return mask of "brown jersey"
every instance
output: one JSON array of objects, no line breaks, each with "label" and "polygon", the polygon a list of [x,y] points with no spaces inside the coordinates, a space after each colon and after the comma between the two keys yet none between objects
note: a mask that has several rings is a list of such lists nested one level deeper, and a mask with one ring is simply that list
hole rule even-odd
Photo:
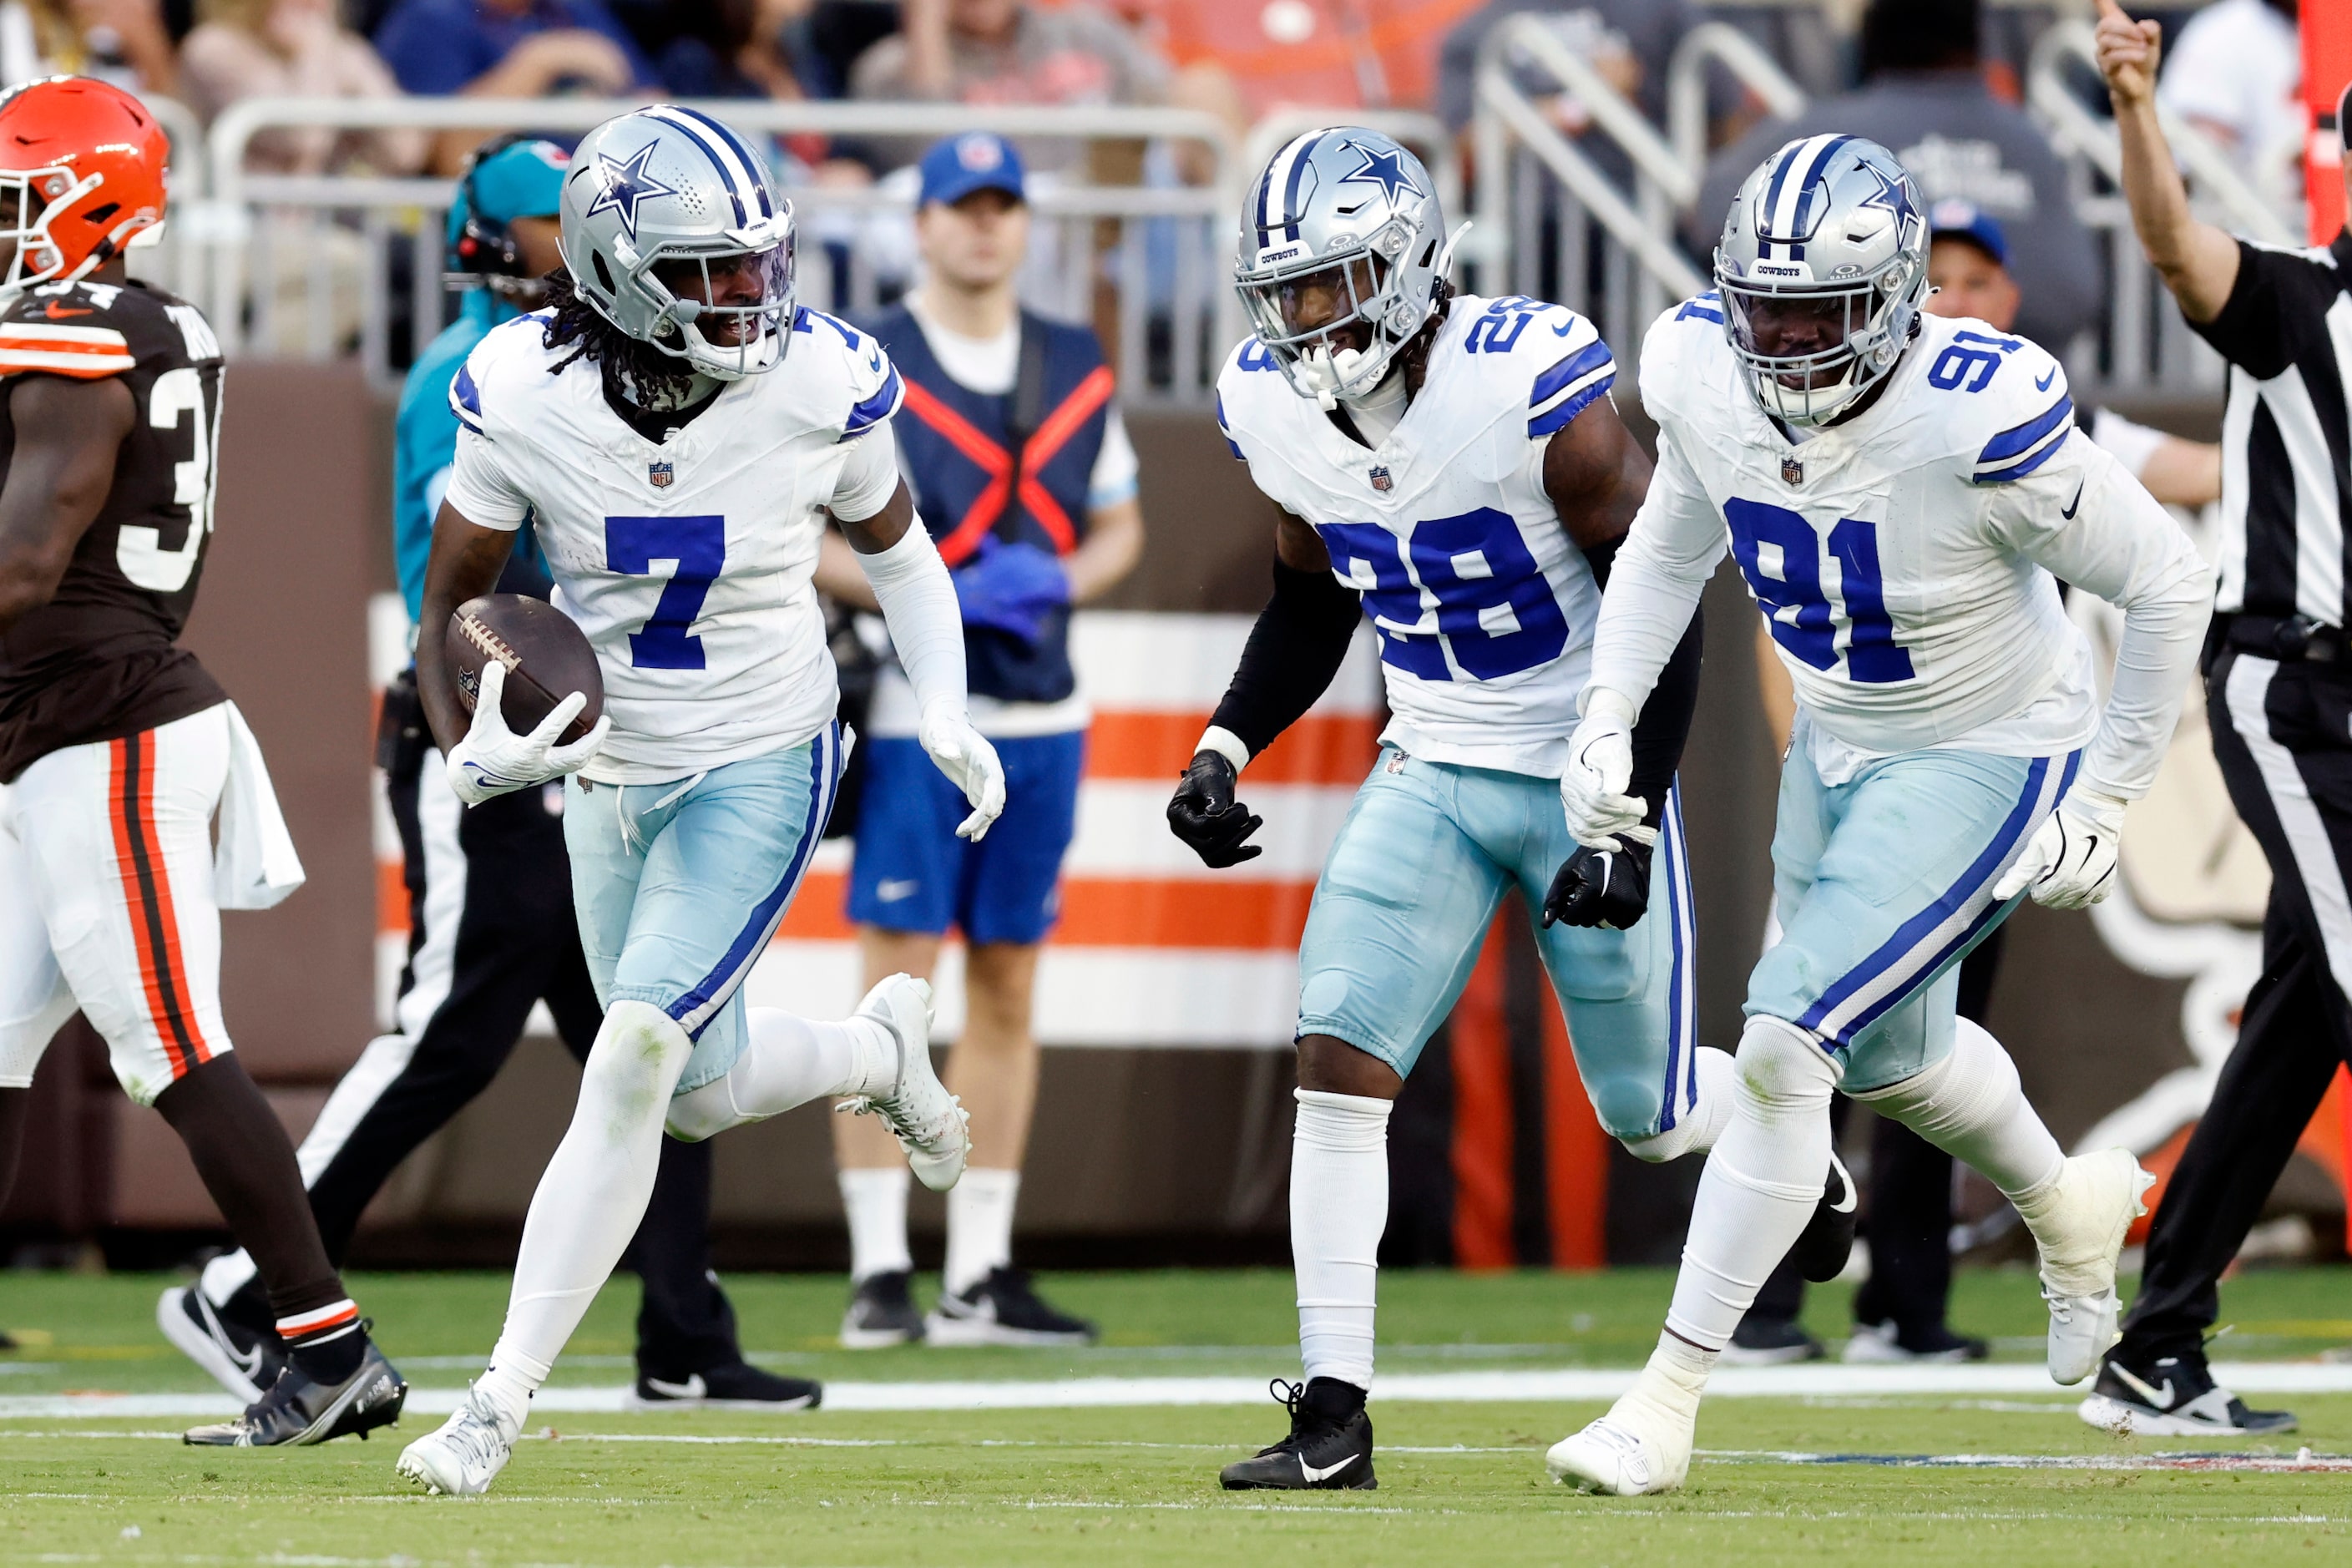
[{"label": "brown jersey", "polygon": [[134,398],[133,422],[119,450],[109,497],[82,536],[51,601],[0,632],[0,783],[12,781],[37,758],[65,746],[124,737],[225,701],[225,693],[192,654],[175,646],[194,600],[213,521],[223,360],[216,339],[197,308],[136,281],[120,285],[89,282],[37,286],[0,313],[0,474],[13,453],[15,436],[7,395],[26,374],[56,374],[84,380],[120,375]]}]

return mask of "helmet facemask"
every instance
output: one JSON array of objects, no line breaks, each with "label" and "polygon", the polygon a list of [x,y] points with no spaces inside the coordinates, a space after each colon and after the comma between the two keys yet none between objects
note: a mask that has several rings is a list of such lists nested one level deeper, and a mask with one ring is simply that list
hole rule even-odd
[{"label": "helmet facemask", "polygon": [[1259,341],[1299,395],[1315,398],[1324,408],[1369,394],[1382,383],[1396,354],[1427,319],[1429,302],[1404,299],[1396,258],[1412,237],[1409,224],[1393,219],[1362,243],[1340,254],[1304,258],[1266,269],[1246,271],[1235,281]]},{"label": "helmet facemask", "polygon": [[78,268],[68,270],[64,251],[51,237],[49,225],[102,185],[104,177],[93,172],[77,179],[70,168],[56,166],[31,170],[0,170],[0,244],[10,247],[7,267],[0,275],[0,294],[12,296],[34,285],[64,278],[73,281],[89,273],[115,249],[104,244],[95,247]]},{"label": "helmet facemask", "polygon": [[765,373],[782,363],[787,350],[795,309],[796,272],[794,237],[789,228],[776,243],[761,250],[666,256],[642,269],[638,282],[661,305],[661,321],[669,330],[657,331],[648,342],[661,353],[687,360],[696,371],[719,380],[732,381]]}]

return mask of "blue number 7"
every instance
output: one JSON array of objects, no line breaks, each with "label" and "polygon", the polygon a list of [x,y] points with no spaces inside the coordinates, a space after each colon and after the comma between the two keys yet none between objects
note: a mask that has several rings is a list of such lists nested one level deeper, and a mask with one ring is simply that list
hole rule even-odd
[{"label": "blue number 7", "polygon": [[674,561],[675,568],[644,628],[630,634],[632,665],[641,668],[704,669],[705,652],[701,638],[688,635],[712,584],[723,568],[726,543],[724,517],[713,515],[668,517],[615,516],[605,519],[608,569],[629,575],[650,574],[656,561]]}]

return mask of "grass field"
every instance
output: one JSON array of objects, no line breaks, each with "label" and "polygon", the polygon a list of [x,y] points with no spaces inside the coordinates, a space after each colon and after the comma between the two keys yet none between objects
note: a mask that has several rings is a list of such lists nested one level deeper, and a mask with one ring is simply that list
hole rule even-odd
[{"label": "grass field", "polygon": [[[190,1417],[91,1413],[100,1391],[187,1405],[210,1386],[161,1342],[151,1316],[163,1277],[0,1274],[0,1321],[25,1346],[0,1360],[0,1562],[203,1564],[810,1564],[1439,1563],[1709,1564],[1788,1562],[2158,1563],[2352,1562],[2352,1472],[2326,1459],[2352,1450],[2352,1393],[2295,1394],[2303,1430],[2283,1444],[2200,1444],[2232,1459],[2180,1462],[2181,1440],[2117,1440],[2074,1418],[2074,1395],[1997,1370],[2001,1392],[1717,1398],[1701,1419],[1702,1455],[1683,1494],[1630,1502],[1580,1498],[1548,1484],[1541,1450],[1602,1405],[1487,1397],[1376,1401],[1381,1489],[1368,1495],[1223,1494],[1215,1468],[1277,1436],[1283,1417],[1271,1402],[1021,1409],[829,1409],[801,1416],[546,1409],[490,1499],[461,1501],[411,1496],[392,1474],[397,1439],[287,1452],[188,1450],[173,1439]],[[730,1279],[746,1342],[763,1363],[830,1379],[846,1405],[1076,1381],[1264,1378],[1296,1372],[1286,1273],[1057,1275],[1051,1293],[1107,1324],[1107,1344],[1078,1352],[830,1350],[843,1289],[837,1279]],[[1656,1270],[1596,1276],[1392,1274],[1383,1279],[1383,1373],[1525,1373],[1636,1365],[1651,1342],[1671,1280]],[[459,1390],[497,1331],[504,1279],[472,1274],[357,1276],[352,1283],[418,1390]],[[2252,1272],[2225,1289],[2231,1358],[2306,1362],[2352,1339],[2352,1271]],[[626,1381],[635,1287],[625,1279],[599,1300],[551,1388],[576,1405]],[[2041,1309],[2026,1273],[1963,1274],[1954,1320],[1995,1338],[2006,1363],[2038,1360]],[[1816,1332],[1842,1336],[1846,1294],[1832,1286],[1810,1303]],[[1889,1464],[1965,1455],[1997,1463]],[[438,1420],[411,1413],[402,1438]]]}]

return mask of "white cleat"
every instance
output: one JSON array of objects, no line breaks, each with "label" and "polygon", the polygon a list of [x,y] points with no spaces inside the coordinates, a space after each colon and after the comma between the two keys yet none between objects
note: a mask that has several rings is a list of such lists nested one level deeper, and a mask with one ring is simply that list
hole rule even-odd
[{"label": "white cleat", "polygon": [[2117,1260],[2132,1220],[2147,1212],[2140,1197],[2155,1181],[2128,1151],[2117,1148],[2067,1159],[2042,1223],[2054,1236],[2040,1247],[2042,1291],[2050,1313],[2046,1359],[2051,1378],[2061,1385],[2073,1385],[2092,1375],[2116,1340],[2119,1303],[2115,1283]]},{"label": "white cleat", "polygon": [[509,1459],[518,1429],[509,1429],[487,1397],[477,1388],[439,1429],[408,1445],[396,1463],[396,1472],[436,1495],[476,1496],[484,1494]]},{"label": "white cleat", "polygon": [[1650,1402],[1630,1394],[1617,1402],[1608,1414],[1551,1447],[1545,1463],[1554,1479],[1583,1492],[1626,1497],[1647,1495],[1679,1489],[1686,1479],[1693,1448],[1693,1427]]},{"label": "white cleat", "polygon": [[871,989],[855,1015],[881,1022],[897,1042],[898,1057],[897,1078],[888,1089],[845,1102],[841,1110],[878,1115],[899,1142],[917,1178],[930,1191],[951,1189],[961,1176],[970,1150],[969,1114],[934,1075],[928,1049],[933,1000],[928,983],[902,973],[888,976]]}]

